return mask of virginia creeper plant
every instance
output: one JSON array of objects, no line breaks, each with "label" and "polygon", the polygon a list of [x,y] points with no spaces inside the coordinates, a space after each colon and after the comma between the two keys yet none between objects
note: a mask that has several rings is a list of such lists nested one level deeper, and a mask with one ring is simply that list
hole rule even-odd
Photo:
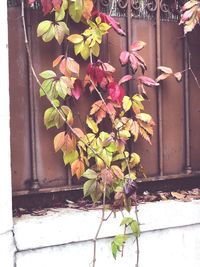
[{"label": "virginia creeper plant", "polygon": [[[144,112],[144,102],[147,98],[146,87],[158,86],[161,78],[156,81],[149,77],[145,76],[146,64],[139,52],[147,45],[142,41],[133,40],[127,51],[122,51],[119,57],[121,64],[130,68],[131,72],[124,76],[117,82],[114,77],[116,67],[107,62],[103,62],[99,56],[103,39],[113,29],[123,37],[126,34],[115,19],[95,9],[94,5],[92,0],[41,0],[42,8],[44,15],[51,14],[39,23],[37,29],[37,36],[45,42],[49,42],[55,38],[59,45],[66,43],[66,53],[52,59],[52,66],[47,70],[42,71],[38,78],[31,60],[31,53],[28,43],[24,13],[24,4],[22,0],[22,17],[24,29],[26,46],[33,75],[39,85],[39,92],[41,97],[47,97],[50,103],[44,114],[44,123],[47,129],[54,127],[59,130],[54,139],[54,147],[55,151],[63,154],[64,164],[70,168],[72,176],[76,179],[84,178],[83,191],[85,197],[91,197],[93,203],[103,200],[102,217],[94,241],[94,249],[92,265],[95,266],[96,258],[96,243],[102,224],[106,220],[105,216],[106,202],[107,198],[112,198],[114,202],[110,206],[111,210],[119,210],[126,209],[129,213],[133,205],[135,208],[136,218],[123,217],[121,224],[124,228],[124,232],[113,239],[112,246],[112,256],[116,259],[118,252],[122,252],[125,243],[129,236],[125,232],[129,227],[136,239],[137,249],[137,267],[139,263],[139,245],[138,241],[140,230],[137,214],[136,185],[137,178],[142,172],[140,156],[129,149],[130,142],[136,142],[141,135],[150,145],[153,132],[154,122],[150,114]],[[76,128],[74,121],[74,115],[70,106],[66,104],[71,99],[78,102],[85,91],[89,91],[93,102],[87,115],[82,122],[83,128]],[[133,87],[133,76],[137,84],[138,92],[132,95],[127,94],[126,83]],[[80,66],[77,59],[80,57],[88,63],[84,75],[80,73]],[[162,70],[165,76],[174,73],[166,68]],[[108,130],[103,129],[102,125],[106,121],[110,126]],[[74,51],[74,57],[67,52],[70,45]],[[73,24],[78,25],[74,28],[78,31],[72,34],[71,29]],[[34,4],[35,0],[28,0],[29,5]],[[179,74],[173,74],[179,80]],[[138,76],[134,76],[136,72],[140,72]]]}]

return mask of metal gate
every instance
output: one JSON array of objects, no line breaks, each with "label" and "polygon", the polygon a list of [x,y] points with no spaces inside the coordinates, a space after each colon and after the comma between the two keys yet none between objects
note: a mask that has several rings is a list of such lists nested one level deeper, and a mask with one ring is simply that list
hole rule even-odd
[{"label": "metal gate", "polygon": [[[21,13],[19,1],[10,0],[8,6],[9,46],[10,68],[10,92],[11,126],[12,170],[13,191],[15,196],[36,193],[64,191],[80,188],[76,181],[72,179],[62,161],[62,153],[55,153],[53,147],[53,138],[56,133],[53,129],[47,131],[43,124],[43,114],[48,104],[45,99],[40,99],[37,85],[33,78],[27,62],[27,57],[24,42],[22,25],[20,17]],[[191,72],[186,71],[182,82],[178,83],[172,78],[162,81],[160,88],[152,88],[148,90],[149,100],[146,104],[146,109],[153,117],[156,123],[156,127],[152,145],[148,145],[144,140],[139,140],[138,144],[133,144],[134,148],[141,156],[143,166],[148,177],[148,181],[156,181],[174,178],[197,177],[200,173],[200,89]],[[102,11],[110,14],[116,18],[128,35],[123,39],[114,32],[110,33],[104,44],[102,58],[112,62],[119,70],[116,75],[121,77],[125,70],[121,67],[118,59],[121,50],[126,49],[132,41],[137,40],[145,41],[147,45],[142,53],[148,67],[147,75],[153,78],[157,76],[156,67],[162,65],[171,67],[175,71],[180,71],[188,68],[188,45],[191,53],[191,64],[194,72],[199,78],[200,59],[198,55],[200,42],[199,27],[191,34],[187,45],[181,28],[178,24],[179,7],[182,3],[176,1],[150,0],[141,0],[127,1],[123,0],[107,1],[103,0],[95,2]],[[52,59],[61,54],[64,48],[57,45],[54,41],[46,44],[36,37],[36,29],[38,22],[42,20],[42,15],[40,10],[27,9],[26,15],[29,39],[33,58],[33,63],[37,73],[50,68]],[[81,113],[85,114],[90,106],[87,94],[81,100],[79,106]],[[130,90],[134,90],[134,84],[130,86]],[[77,110],[76,106],[72,103],[73,109]]]}]

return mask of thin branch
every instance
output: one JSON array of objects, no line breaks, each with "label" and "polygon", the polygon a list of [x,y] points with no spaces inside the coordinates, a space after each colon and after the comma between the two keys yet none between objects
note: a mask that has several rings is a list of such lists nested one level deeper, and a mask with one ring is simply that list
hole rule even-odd
[{"label": "thin branch", "polygon": [[103,194],[103,205],[101,219],[100,223],[95,236],[93,242],[93,254],[92,267],[95,267],[96,263],[97,246],[97,242],[100,231],[102,227],[104,220],[105,222],[105,218],[106,202],[106,183],[104,183]]},{"label": "thin branch", "polygon": [[64,114],[54,103],[48,95],[40,82],[36,73],[34,67],[33,63],[30,49],[28,40],[26,26],[24,10],[24,0],[21,0],[21,13],[23,28],[24,34],[24,38],[26,49],[28,55],[28,59],[31,70],[34,77],[37,83],[38,84],[52,106],[57,112],[70,130],[74,135],[80,141],[88,148],[94,153],[94,155],[102,160],[107,167],[107,164],[105,160],[95,151],[93,147],[92,147],[82,140],[72,127],[67,121]]}]

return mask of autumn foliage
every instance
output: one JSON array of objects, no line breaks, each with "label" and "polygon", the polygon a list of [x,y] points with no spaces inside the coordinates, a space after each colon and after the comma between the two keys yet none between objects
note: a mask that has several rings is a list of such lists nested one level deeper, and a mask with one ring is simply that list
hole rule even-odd
[{"label": "autumn foliage", "polygon": [[[54,139],[55,152],[62,151],[64,164],[70,167],[72,176],[79,179],[83,176],[86,180],[83,186],[84,195],[92,198],[93,202],[100,200],[105,189],[107,196],[114,192],[114,207],[125,207],[129,210],[134,199],[136,186],[135,180],[141,172],[139,155],[130,150],[128,142],[136,142],[140,135],[151,144],[154,122],[151,116],[144,112],[144,102],[147,98],[146,87],[159,86],[158,82],[144,75],[147,68],[144,60],[140,54],[140,50],[144,48],[146,44],[142,41],[134,41],[128,51],[122,51],[118,58],[122,65],[130,65],[132,72],[124,76],[117,82],[114,77],[116,69],[110,63],[101,61],[99,57],[101,44],[104,37],[113,28],[117,34],[125,35],[118,22],[113,18],[95,9],[92,0],[41,0],[44,15],[51,13],[54,19],[41,21],[37,28],[37,36],[45,42],[49,42],[55,38],[60,46],[64,42],[73,47],[75,58],[65,53],[52,60],[52,69],[46,70],[40,73],[41,81],[40,96],[47,96],[54,104],[44,112],[44,123],[47,129],[54,127],[60,130]],[[91,95],[96,94],[99,98],[94,100],[84,122],[87,127],[80,128],[74,127],[74,115],[70,106],[66,104],[66,100],[73,98],[76,102],[88,89]],[[135,78],[138,93],[128,96],[126,84],[133,86],[133,76],[138,70],[142,73]],[[69,16],[74,23],[84,23],[84,29],[81,33],[78,26],[76,33],[70,34]],[[80,66],[75,57],[80,57],[84,60],[89,61],[84,76],[80,74]],[[105,119],[111,127],[108,131],[102,130],[102,124]],[[34,0],[29,0],[29,5],[33,4]]]}]

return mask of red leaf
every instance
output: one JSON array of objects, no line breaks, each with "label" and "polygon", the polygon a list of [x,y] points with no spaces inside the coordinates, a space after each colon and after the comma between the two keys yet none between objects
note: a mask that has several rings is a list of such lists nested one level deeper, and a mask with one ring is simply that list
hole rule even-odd
[{"label": "red leaf", "polygon": [[107,15],[104,13],[98,12],[100,11],[95,10],[92,15],[92,16],[97,17],[97,16],[101,17],[102,22],[104,22],[110,25],[115,31],[121,35],[125,35],[124,36],[126,35],[124,31],[122,30],[120,25],[119,22],[118,22],[113,18],[108,15]]},{"label": "red leaf", "polygon": [[62,0],[52,0],[52,3],[55,10],[58,11],[60,9],[62,2]]},{"label": "red leaf", "polygon": [[31,5],[37,0],[28,0],[28,4]]},{"label": "red leaf", "polygon": [[128,61],[130,53],[127,51],[122,51],[120,55],[120,58],[119,58],[122,65],[124,65],[128,63]]},{"label": "red leaf", "polygon": [[130,54],[129,60],[130,59],[131,66],[134,72],[137,70],[138,66],[138,59],[133,55],[135,54]]},{"label": "red leaf", "polygon": [[140,76],[136,79],[138,79],[139,83],[141,83],[145,85],[150,87],[153,86],[157,86],[160,84],[158,83],[152,79],[146,76]]},{"label": "red leaf", "polygon": [[41,0],[42,7],[43,9],[42,10],[44,14],[45,15],[51,12],[52,8],[53,8],[52,1],[50,0]]},{"label": "red leaf", "polygon": [[103,80],[105,78],[105,74],[104,70],[101,69],[98,65],[94,63],[92,65],[91,63],[89,64],[88,65],[86,73],[90,76],[91,79],[95,84],[98,83],[100,84]]},{"label": "red leaf", "polygon": [[125,82],[126,82],[132,79],[133,77],[130,75],[126,75],[122,77],[118,83],[120,85]]},{"label": "red leaf", "polygon": [[76,79],[74,83],[74,86],[72,90],[72,94],[75,98],[77,100],[80,98],[82,90],[83,90],[83,86],[81,81],[80,79]]},{"label": "red leaf", "polygon": [[115,103],[115,101],[119,104],[123,103],[122,102],[122,100],[125,94],[125,92],[124,88],[117,83],[116,82],[112,82],[111,83],[110,82],[108,86],[109,94],[110,98],[111,96],[112,101],[114,101]]}]

